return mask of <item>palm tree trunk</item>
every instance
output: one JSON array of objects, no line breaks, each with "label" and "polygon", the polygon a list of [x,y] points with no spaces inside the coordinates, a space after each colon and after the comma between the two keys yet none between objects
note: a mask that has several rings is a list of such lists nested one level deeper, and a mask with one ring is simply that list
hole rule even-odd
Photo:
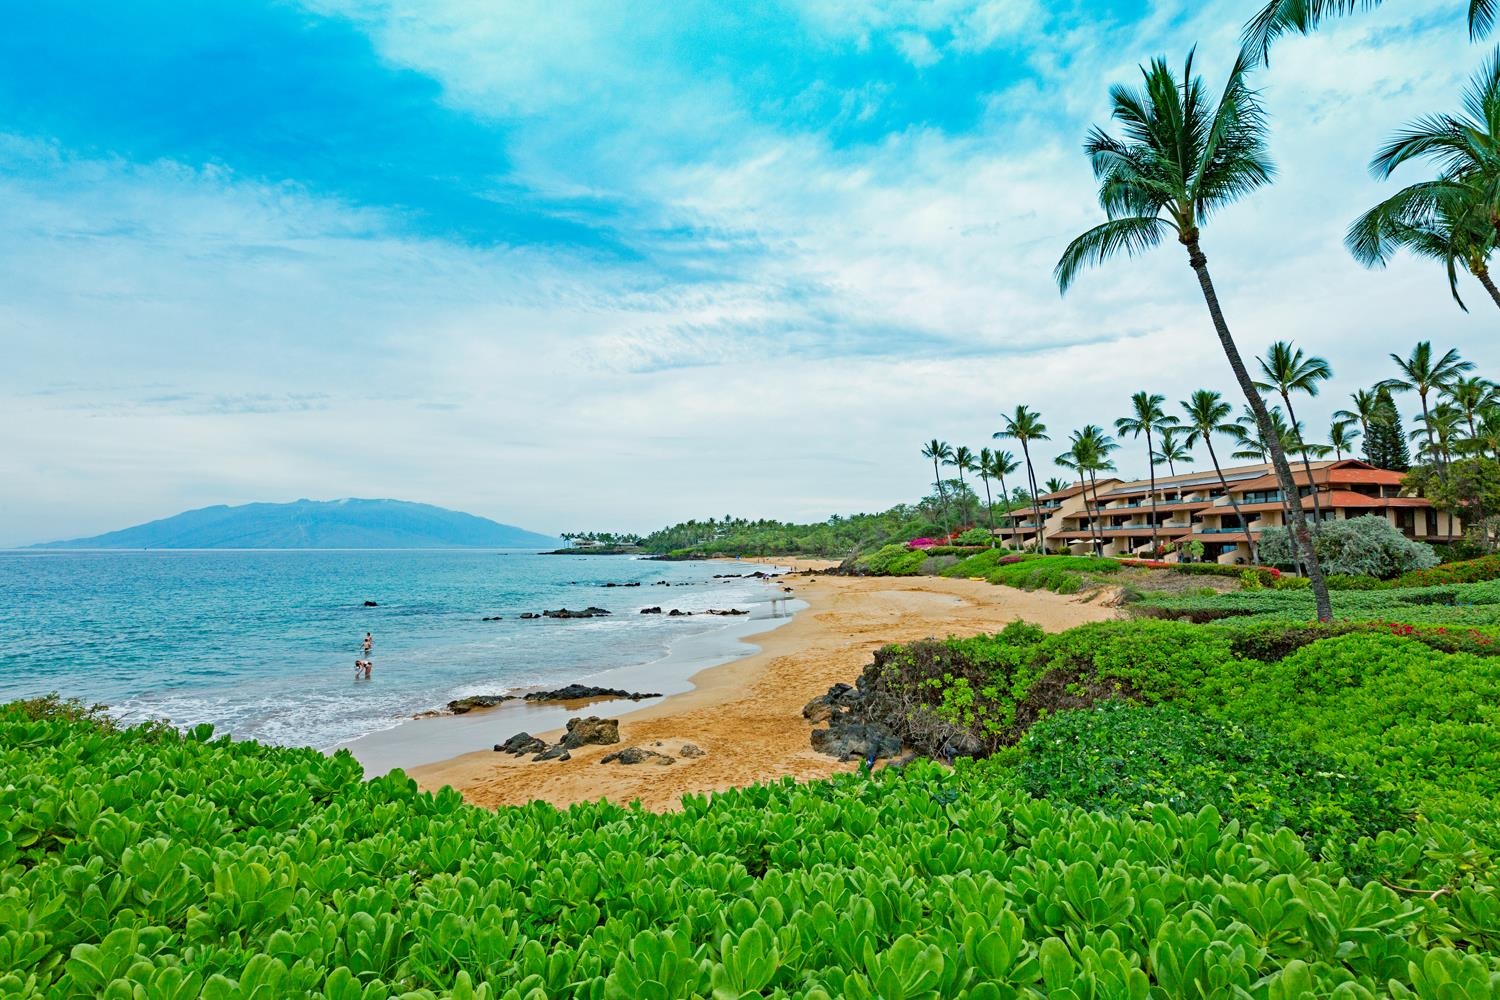
[{"label": "palm tree trunk", "polygon": [[1033,514],[1037,532],[1037,548],[1038,554],[1045,554],[1045,539],[1040,510],[1037,484],[1033,465],[1029,457],[1029,442],[1023,437],[1021,441],[1027,468],[1027,476],[1031,494]]},{"label": "palm tree trunk", "polygon": [[[1282,393],[1283,400],[1287,408],[1288,418],[1301,450],[1301,457],[1305,472],[1309,481],[1309,488],[1312,495],[1315,518],[1314,532],[1320,531],[1322,526],[1321,509],[1316,483],[1314,482],[1306,449],[1305,441],[1296,420],[1293,408],[1288,393]],[[1297,501],[1300,507],[1300,496]]]},{"label": "palm tree trunk", "polygon": [[1098,555],[1099,549],[1098,533],[1096,530],[1097,506],[1094,513],[1090,512],[1088,488],[1085,469],[1080,468],[1080,487],[1084,502],[1085,512],[1089,519],[1089,536],[1090,546],[1094,554]]},{"label": "palm tree trunk", "polygon": [[[1104,533],[1104,525],[1102,519],[1102,508],[1097,490],[1097,474],[1092,468],[1089,472],[1089,479],[1092,487],[1094,500],[1094,507],[1099,520],[1099,527],[1098,534],[1099,540],[1096,554],[1103,556],[1102,549],[1108,543]],[[1087,497],[1087,489],[1084,496]]]},{"label": "palm tree trunk", "polygon": [[1240,522],[1246,536],[1252,565],[1258,564],[1259,560],[1252,533],[1248,522],[1241,511],[1238,502],[1235,498],[1221,470],[1209,435],[1205,434],[1204,439],[1217,475],[1231,506]]},{"label": "palm tree trunk", "polygon": [[1487,268],[1481,268],[1473,272],[1478,279],[1488,292],[1497,306],[1500,306],[1500,288],[1497,287],[1491,277]]},{"label": "palm tree trunk", "polygon": [[993,548],[995,544],[994,523],[993,501],[990,489],[988,475],[982,475],[981,477],[984,483],[986,492],[987,517],[990,534],[990,547]]},{"label": "palm tree trunk", "polygon": [[937,488],[940,501],[941,508],[943,512],[943,527],[951,533],[951,529],[948,524],[948,507],[941,477],[939,465],[937,457],[934,457],[935,484]]},{"label": "palm tree trunk", "polygon": [[[1277,437],[1264,401],[1245,367],[1221,309],[1195,229],[1181,236],[1189,255],[1189,262],[1198,280],[1223,350],[1239,385],[1256,418],[1261,433],[1271,453],[1272,464],[1284,495],[1291,496],[1296,490],[1285,454]],[[1294,547],[1302,549],[1319,621],[1332,621],[1332,611],[1326,582],[1299,502],[1292,506],[1293,519],[1292,534]]]},{"label": "palm tree trunk", "polygon": [[1423,389],[1418,393],[1422,406],[1424,427],[1429,447],[1429,455],[1438,472],[1440,480],[1446,484],[1446,471],[1440,456],[1432,428],[1429,410],[1427,404],[1427,390]]},{"label": "palm tree trunk", "polygon": [[[1005,482],[1003,474],[999,476],[1002,493],[1002,498],[1006,505],[1006,514],[1008,518],[1010,512],[1009,503],[1009,495],[1008,488]],[[1016,537],[1019,538],[1019,529],[1016,529]]]},{"label": "palm tree trunk", "polygon": [[1157,504],[1154,473],[1155,469],[1155,457],[1150,424],[1146,425],[1146,436],[1148,447],[1148,464],[1150,484],[1150,508],[1152,547],[1151,558],[1157,558],[1160,548],[1157,526]]}]

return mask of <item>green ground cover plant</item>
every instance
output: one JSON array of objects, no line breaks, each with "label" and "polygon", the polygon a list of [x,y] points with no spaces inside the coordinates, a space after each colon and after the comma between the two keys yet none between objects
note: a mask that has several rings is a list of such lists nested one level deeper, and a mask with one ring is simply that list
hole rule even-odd
[{"label": "green ground cover plant", "polygon": [[[1450,626],[1485,626],[1500,623],[1500,580],[1480,583],[1425,587],[1381,588],[1369,591],[1345,590],[1332,596],[1334,618],[1361,621],[1389,621]],[[1274,589],[1270,591],[1236,592],[1207,595],[1181,595],[1147,594],[1131,607],[1138,614],[1206,622],[1238,616],[1262,620],[1305,621],[1315,617],[1312,595],[1305,590]]]},{"label": "green ground cover plant", "polygon": [[1306,839],[1317,854],[1339,856],[1349,843],[1403,826],[1409,820],[1393,793],[1328,756],[1291,747],[1285,739],[1250,724],[1213,719],[1175,704],[1148,706],[1111,701],[1088,710],[1064,711],[1039,720],[1022,739],[1019,771],[1023,787],[1036,796],[1070,804],[1146,816],[1154,805],[1165,805],[1180,813],[1195,813],[1210,805],[1227,818],[1287,827]]},{"label": "green ground cover plant", "polygon": [[[1226,820],[1213,808],[1181,814],[1162,806],[1138,816],[1092,813],[1034,799],[1015,786],[1013,772],[926,764],[802,785],[789,780],[685,801],[680,811],[661,815],[603,803],[479,810],[453,792],[421,793],[400,772],[366,783],[351,758],[213,739],[208,731],[117,730],[80,718],[41,718],[0,707],[0,994],[7,997],[204,998],[653,998],[917,998],[1413,996],[1431,998],[1492,996],[1500,946],[1500,895],[1474,876],[1441,892],[1402,892],[1379,881],[1351,881],[1339,863],[1316,860],[1293,832]],[[1433,886],[1446,877],[1430,831],[1397,829],[1369,842],[1396,886]]]},{"label": "green ground cover plant", "polygon": [[1025,555],[984,552],[970,557],[943,571],[942,576],[961,578],[982,578],[993,584],[1010,586],[1027,590],[1046,589],[1062,594],[1078,593],[1104,584],[1108,576],[1119,572],[1121,564],[1115,560],[1091,557]]},{"label": "green ground cover plant", "polygon": [[910,576],[917,575],[928,558],[927,552],[910,549],[904,544],[890,544],[859,558],[854,565],[859,573],[868,575],[889,576]]}]

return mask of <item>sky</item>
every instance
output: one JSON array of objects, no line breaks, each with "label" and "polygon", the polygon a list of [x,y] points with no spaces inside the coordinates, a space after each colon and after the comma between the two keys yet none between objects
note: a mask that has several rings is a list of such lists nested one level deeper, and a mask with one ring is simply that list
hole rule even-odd
[{"label": "sky", "polygon": [[[1184,253],[1175,245],[1086,274],[1061,298],[1050,270],[1071,237],[1103,219],[1081,143],[1091,123],[1107,123],[1109,89],[1157,54],[1178,65],[1194,45],[1209,88],[1218,89],[1255,0],[826,0],[658,4],[465,0],[258,0],[116,3],[7,4],[0,64],[0,546],[87,535],[209,504],[359,496],[422,500],[542,531],[648,529],[690,517],[731,515],[809,520],[912,501],[932,488],[920,446],[933,436],[978,450],[1018,403],[1041,411],[1055,443],[1038,454],[1044,479],[1071,428],[1121,417],[1137,389],[1183,400],[1196,388],[1234,389]],[[1297,414],[1319,434],[1349,391],[1393,373],[1388,356],[1427,338],[1500,377],[1495,315],[1477,284],[1467,284],[1468,315],[1451,303],[1441,265],[1401,258],[1384,271],[1365,271],[1341,247],[1346,225],[1395,186],[1367,174],[1369,155],[1404,120],[1450,108],[1489,48],[1469,43],[1459,0],[1394,0],[1278,46],[1256,79],[1270,115],[1277,182],[1212,220],[1203,241],[1228,318],[1247,357],[1284,338],[1331,361],[1336,379]],[[1145,474],[1145,446],[1129,440],[1116,458],[1123,474]]]}]

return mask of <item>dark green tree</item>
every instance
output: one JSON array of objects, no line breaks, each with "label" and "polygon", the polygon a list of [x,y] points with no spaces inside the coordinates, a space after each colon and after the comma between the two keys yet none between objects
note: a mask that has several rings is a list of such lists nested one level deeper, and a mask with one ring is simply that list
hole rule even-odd
[{"label": "dark green tree", "polygon": [[1378,404],[1368,417],[1367,430],[1364,439],[1364,452],[1366,461],[1379,468],[1402,472],[1410,470],[1410,458],[1406,439],[1399,412],[1396,408],[1389,389],[1382,387],[1376,390]]}]

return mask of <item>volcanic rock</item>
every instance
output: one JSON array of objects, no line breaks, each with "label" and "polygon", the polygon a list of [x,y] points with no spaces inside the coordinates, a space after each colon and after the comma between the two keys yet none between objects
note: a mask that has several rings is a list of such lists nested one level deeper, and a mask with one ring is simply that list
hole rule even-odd
[{"label": "volcanic rock", "polygon": [[599,761],[604,764],[615,762],[626,765],[633,765],[647,762],[663,766],[675,763],[675,758],[655,751],[638,747],[628,747],[608,754]]},{"label": "volcanic rock", "polygon": [[605,745],[619,743],[618,720],[592,716],[587,718],[574,718],[567,721],[566,728],[567,732],[559,746],[571,749],[587,745]]},{"label": "volcanic rock", "polygon": [[662,696],[658,693],[643,693],[574,683],[555,690],[529,693],[525,695],[525,700],[530,702],[617,699],[637,701]]}]

